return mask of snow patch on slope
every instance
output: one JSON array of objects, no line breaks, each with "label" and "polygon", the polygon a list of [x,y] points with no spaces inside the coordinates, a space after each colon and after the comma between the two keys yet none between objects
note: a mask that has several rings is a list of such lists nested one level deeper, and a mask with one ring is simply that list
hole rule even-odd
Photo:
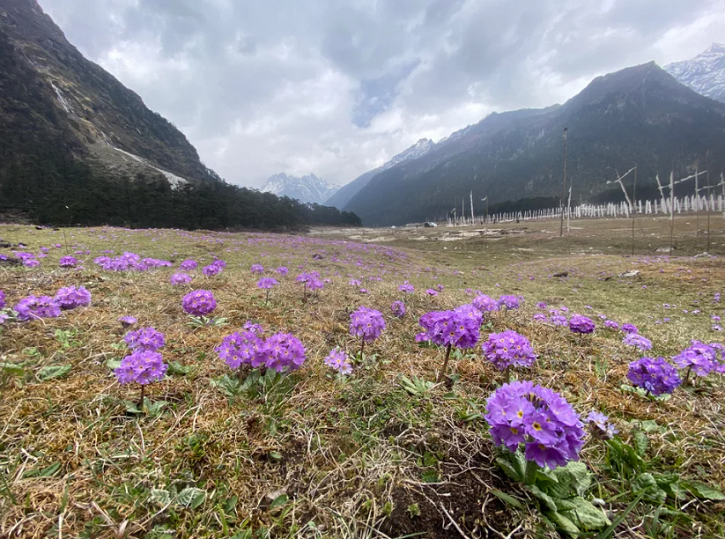
[{"label": "snow patch on slope", "polygon": [[725,102],[725,44],[714,43],[710,48],[692,59],[673,63],[663,68],[680,82],[701,94],[720,101]]},{"label": "snow patch on slope", "polygon": [[68,102],[63,95],[59,88],[51,81],[51,85],[55,92],[59,102],[67,114],[73,114],[72,108]]},{"label": "snow patch on slope", "polygon": [[162,174],[169,182],[172,188],[177,188],[182,185],[189,183],[188,180],[170,172],[159,168],[153,165],[146,160],[136,155],[116,147],[111,144],[105,134],[106,133],[102,133],[105,142],[114,150],[129,157],[134,160]]},{"label": "snow patch on slope", "polygon": [[339,189],[339,187],[319,178],[315,174],[311,174],[301,177],[289,176],[283,173],[279,173],[270,177],[260,190],[280,196],[286,196],[300,201],[306,203],[311,203],[322,204]]}]

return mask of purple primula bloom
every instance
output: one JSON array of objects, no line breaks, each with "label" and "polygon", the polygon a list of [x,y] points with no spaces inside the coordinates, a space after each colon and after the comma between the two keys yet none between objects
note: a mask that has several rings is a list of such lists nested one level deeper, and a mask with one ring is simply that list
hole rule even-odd
[{"label": "purple primula bloom", "polygon": [[603,325],[607,328],[615,330],[619,330],[620,328],[619,324],[616,322],[612,320],[606,320]]},{"label": "purple primula bloom", "polygon": [[342,375],[349,375],[352,371],[352,365],[346,353],[335,347],[324,360],[324,364],[338,371]]},{"label": "purple primula bloom", "polygon": [[65,267],[69,268],[74,267],[76,266],[78,262],[76,258],[70,255],[68,256],[61,257],[59,263],[60,267]]},{"label": "purple primula bloom", "polygon": [[[479,340],[482,315],[475,307],[471,306],[466,309],[459,308],[455,311],[431,311],[420,317],[419,324],[425,331],[416,336],[416,342],[429,341],[438,346],[447,346],[465,349],[473,347]],[[474,311],[479,315],[474,315]]]},{"label": "purple primula bloom", "polygon": [[264,273],[264,268],[262,265],[258,264],[254,264],[250,267],[250,271],[254,274],[258,274],[260,275]]},{"label": "purple primula bloom", "polygon": [[651,350],[652,346],[652,342],[645,337],[637,333],[629,333],[624,336],[623,343],[629,346],[634,346],[637,350],[642,351],[646,351]]},{"label": "purple primula bloom", "polygon": [[582,315],[576,314],[570,318],[569,323],[569,328],[571,332],[581,334],[590,334],[594,332],[595,326],[594,322],[590,319]]},{"label": "purple primula bloom", "polygon": [[5,321],[9,319],[9,315],[8,314],[4,312],[0,312],[0,325],[3,325]]},{"label": "purple primula bloom", "polygon": [[508,310],[514,310],[519,308],[520,304],[520,297],[512,295],[503,295],[499,298],[498,302],[499,308],[504,307]]},{"label": "purple primula bloom", "polygon": [[706,376],[716,369],[719,365],[716,348],[696,340],[692,340],[691,346],[682,351],[679,355],[672,357],[678,368],[691,370],[698,376]]},{"label": "purple primula bloom", "polygon": [[349,331],[352,336],[361,337],[364,342],[370,343],[376,340],[386,328],[386,323],[381,313],[376,310],[361,306],[350,315],[350,321]]},{"label": "purple primula bloom", "polygon": [[358,287],[362,284],[360,280],[355,279],[351,279],[348,281],[348,285],[355,287]]},{"label": "purple primula bloom", "polygon": [[641,387],[656,396],[666,393],[672,393],[673,390],[682,383],[675,368],[662,357],[654,358],[648,357],[644,357],[629,364],[628,379],[637,387]]},{"label": "purple primula bloom", "polygon": [[17,317],[19,321],[25,321],[42,318],[52,318],[60,316],[61,312],[60,305],[52,298],[48,296],[43,296],[37,297],[32,295],[22,299],[12,309],[18,313]]},{"label": "purple primula bloom", "polygon": [[195,260],[191,259],[187,259],[183,261],[182,261],[179,268],[185,271],[190,271],[195,269],[198,267],[198,263]]},{"label": "purple primula bloom", "polygon": [[270,289],[279,284],[279,283],[276,279],[272,278],[262,278],[262,279],[258,281],[257,286],[258,288],[263,289]]},{"label": "purple primula bloom", "polygon": [[621,330],[626,333],[639,333],[638,329],[635,325],[626,323],[621,326]]},{"label": "purple primula bloom", "polygon": [[567,325],[568,321],[565,315],[554,315],[551,317],[551,321],[554,325],[559,326],[563,326]]},{"label": "purple primula bloom", "polygon": [[205,266],[202,270],[203,275],[208,276],[214,276],[220,274],[224,269],[222,266],[215,263]]},{"label": "purple primula bloom", "polygon": [[472,303],[479,311],[484,312],[491,312],[499,310],[499,306],[498,302],[489,296],[484,294],[478,294],[472,301]]},{"label": "purple primula bloom", "polygon": [[542,313],[535,313],[533,316],[533,320],[539,322],[548,322],[548,318],[546,314]]},{"label": "purple primula bloom", "polygon": [[608,417],[600,412],[591,411],[586,420],[589,431],[592,436],[597,439],[602,440],[612,439],[614,435],[619,432],[613,424],[608,421]]},{"label": "purple primula bloom", "polygon": [[122,325],[124,327],[129,327],[137,323],[137,319],[135,317],[131,316],[123,316],[118,319],[118,320]]},{"label": "purple primula bloom", "polygon": [[0,309],[3,309],[6,305],[6,296],[4,291],[2,290],[0,290]]},{"label": "purple primula bloom", "polygon": [[203,290],[195,290],[185,295],[182,301],[183,308],[188,314],[196,316],[205,316],[211,314],[217,306],[216,301],[211,291]]},{"label": "purple primula bloom", "polygon": [[148,327],[129,332],[124,336],[124,340],[131,349],[156,351],[165,345],[165,339],[164,334],[151,327]]},{"label": "purple primula bloom", "polygon": [[569,460],[576,460],[583,445],[584,432],[582,423],[578,415],[567,401],[556,392],[540,386],[535,386],[530,382],[521,382],[517,381],[502,386],[490,396],[487,402],[487,412],[484,416],[490,427],[490,432],[497,446],[504,446],[511,452],[517,451],[521,443],[525,443],[525,459],[536,462],[541,467],[548,466],[552,468],[565,465]]},{"label": "purple primula bloom", "polygon": [[301,342],[291,334],[282,333],[278,333],[269,337],[265,342],[265,347],[266,357],[265,366],[278,372],[291,371],[300,367],[306,360],[305,349]]},{"label": "purple primula bloom", "polygon": [[413,293],[415,289],[413,285],[409,284],[406,280],[403,284],[398,287],[398,290],[403,292],[409,294]]},{"label": "purple primula bloom", "polygon": [[136,350],[131,355],[127,356],[121,361],[121,365],[114,371],[120,384],[137,383],[141,385],[145,385],[163,379],[169,366],[164,363],[160,353],[150,350]]},{"label": "purple primula bloom", "polygon": [[494,364],[497,369],[504,370],[513,366],[518,366],[529,367],[533,364],[537,357],[530,343],[527,338],[511,330],[508,330],[501,333],[493,333],[489,335],[488,339],[482,346],[485,357]]},{"label": "purple primula bloom", "polygon": [[72,286],[59,289],[55,296],[55,300],[63,310],[71,310],[78,307],[91,305],[91,293],[84,287],[76,287]]},{"label": "purple primula bloom", "polygon": [[231,369],[237,369],[243,364],[249,364],[256,368],[265,362],[266,358],[263,342],[260,338],[258,332],[245,327],[246,331],[239,333],[236,332],[225,337],[220,345],[214,349]]},{"label": "purple primula bloom", "polygon": [[394,316],[401,318],[406,315],[406,309],[405,304],[401,301],[394,301],[391,306],[391,309]]},{"label": "purple primula bloom", "polygon": [[192,277],[185,273],[174,273],[170,278],[170,283],[173,285],[178,285],[190,283],[192,281]]},{"label": "purple primula bloom", "polygon": [[31,258],[33,259],[25,259],[22,264],[26,267],[35,268],[33,267],[37,267],[41,264],[40,263],[37,259]]},{"label": "purple primula bloom", "polygon": [[275,272],[282,276],[286,276],[289,272],[288,268],[284,266],[279,266],[281,267],[276,268]]},{"label": "purple primula bloom", "polygon": [[438,293],[436,290],[432,289],[428,289],[424,292],[427,294],[432,297],[434,297],[438,295]]},{"label": "purple primula bloom", "polygon": [[538,302],[536,305],[537,308],[543,310],[547,309],[547,304],[543,302]]}]

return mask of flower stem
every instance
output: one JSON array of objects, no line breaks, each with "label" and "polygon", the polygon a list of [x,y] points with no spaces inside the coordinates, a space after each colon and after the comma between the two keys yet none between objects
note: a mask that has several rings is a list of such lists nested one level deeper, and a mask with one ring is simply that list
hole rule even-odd
[{"label": "flower stem", "polygon": [[527,461],[525,472],[524,483],[529,486],[535,484],[536,478],[536,472],[540,469],[536,462],[529,460],[531,461]]},{"label": "flower stem", "polygon": [[269,289],[267,289],[266,293],[265,306],[269,305],[268,304],[269,296]]},{"label": "flower stem", "polygon": [[364,359],[364,352],[365,342],[364,338],[362,338],[361,343],[360,360],[363,361]]},{"label": "flower stem", "polygon": [[143,413],[144,407],[144,399],[145,389],[145,385],[141,385],[140,401],[139,408]]},{"label": "flower stem", "polygon": [[685,382],[684,380],[684,385],[687,385],[689,381],[689,378],[691,373],[692,365],[689,365],[686,374]]},{"label": "flower stem", "polygon": [[451,351],[452,346],[450,343],[447,347],[445,359],[442,368],[439,372],[436,382],[439,383],[441,382],[447,370],[447,368]]}]

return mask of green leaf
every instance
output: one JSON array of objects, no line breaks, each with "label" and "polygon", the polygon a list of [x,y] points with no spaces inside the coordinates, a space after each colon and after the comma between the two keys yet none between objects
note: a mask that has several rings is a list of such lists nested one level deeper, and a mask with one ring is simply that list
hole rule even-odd
[{"label": "green leaf", "polygon": [[633,434],[635,449],[638,456],[643,457],[645,456],[649,443],[649,441],[645,433],[639,430],[635,430]]},{"label": "green leaf", "polygon": [[44,477],[51,477],[57,473],[61,467],[61,462],[57,462],[47,467],[43,468],[37,468],[29,470],[23,474],[23,478]]},{"label": "green leaf", "polygon": [[426,470],[421,474],[421,478],[424,483],[439,483],[439,477],[437,471],[432,469],[430,470]]},{"label": "green leaf", "polygon": [[507,504],[512,506],[518,509],[523,510],[525,509],[524,505],[516,498],[498,490],[493,489],[489,492]]},{"label": "green leaf", "polygon": [[24,368],[22,366],[10,363],[0,363],[0,370],[8,374],[21,377],[24,376],[25,372]]},{"label": "green leaf", "polygon": [[509,460],[504,457],[497,457],[495,461],[496,463],[509,478],[515,481],[522,481],[523,477],[509,461]]},{"label": "green leaf", "polygon": [[274,499],[270,505],[270,510],[272,510],[278,507],[281,507],[287,504],[289,500],[288,496],[285,494],[281,494]]},{"label": "green leaf", "polygon": [[642,491],[645,493],[645,497],[649,500],[658,502],[659,503],[665,503],[667,494],[666,492],[659,487],[654,477],[651,473],[644,473],[637,476],[632,482],[632,489],[637,492]]},{"label": "green leaf", "polygon": [[105,362],[105,366],[111,370],[115,370],[114,371],[117,369],[121,366],[121,360],[115,359],[110,359]]},{"label": "green leaf", "polygon": [[700,482],[692,481],[685,481],[679,484],[684,488],[688,490],[694,495],[699,498],[708,500],[721,501],[725,500],[725,495],[720,491],[714,487],[705,484]]},{"label": "green leaf", "polygon": [[171,498],[170,494],[167,490],[159,489],[152,489],[150,493],[149,500],[150,502],[159,504],[160,505],[166,505],[171,502]]},{"label": "green leaf", "polygon": [[168,405],[168,402],[161,400],[162,401],[145,402],[145,406],[146,410],[151,417],[155,417],[161,414],[161,410]]},{"label": "green leaf", "polygon": [[534,496],[543,502],[547,509],[553,512],[557,512],[558,510],[557,505],[553,498],[544,492],[535,485],[530,485],[529,489]]},{"label": "green leaf", "polygon": [[660,426],[653,420],[644,420],[638,423],[640,424],[642,430],[647,433],[656,432],[664,432],[665,428]]},{"label": "green leaf", "polygon": [[143,411],[139,409],[137,404],[135,402],[131,401],[123,401],[125,408],[126,413],[137,415],[141,414],[144,412]]},{"label": "green leaf", "polygon": [[238,497],[236,496],[232,496],[226,500],[224,504],[224,509],[226,513],[230,515],[234,514],[234,511],[238,502]]},{"label": "green leaf", "polygon": [[176,499],[176,504],[181,506],[194,508],[199,506],[203,502],[206,495],[205,491],[201,489],[193,487],[187,487],[179,493]]},{"label": "green leaf", "polygon": [[189,373],[192,367],[183,365],[177,361],[171,361],[168,367],[168,374],[173,375],[175,374],[180,375],[185,375]]},{"label": "green leaf", "polygon": [[56,366],[48,366],[41,368],[37,375],[37,377],[40,381],[44,381],[62,377],[69,373],[73,367],[70,365],[58,365]]},{"label": "green leaf", "polygon": [[574,509],[570,510],[564,512],[566,516],[586,530],[595,530],[603,528],[611,524],[610,520],[602,510],[596,507],[582,497],[577,497],[568,500],[575,505]]},{"label": "green leaf", "polygon": [[550,512],[546,513],[546,517],[554,523],[557,527],[563,531],[572,535],[578,536],[580,532],[579,528],[566,516],[560,513],[556,512]]},{"label": "green leaf", "polygon": [[280,460],[284,457],[280,453],[275,451],[271,451],[269,454],[270,458],[274,459],[275,460]]}]

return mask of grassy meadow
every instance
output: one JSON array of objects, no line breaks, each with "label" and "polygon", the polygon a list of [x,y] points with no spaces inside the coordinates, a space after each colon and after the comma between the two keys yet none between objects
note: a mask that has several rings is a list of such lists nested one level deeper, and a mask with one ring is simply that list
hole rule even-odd
[{"label": "grassy meadow", "polygon": [[[725,223],[721,215],[711,216],[710,253],[707,257],[706,217],[677,216],[673,256],[655,250],[669,246],[669,221],[647,217],[636,221],[632,255],[632,222],[623,219],[574,221],[563,239],[556,221],[438,229],[320,229],[297,235],[105,228],[39,229],[25,225],[0,225],[0,238],[14,245],[0,252],[13,260],[13,250],[39,254],[42,246],[50,249],[36,269],[0,261],[0,284],[10,308],[29,294],[52,296],[61,286],[84,286],[92,295],[92,304],[51,318],[20,322],[8,319],[0,329],[0,538],[322,538],[725,537],[725,386],[722,375],[703,376],[657,398],[629,386],[628,363],[643,356],[672,358],[696,339],[708,343],[724,341],[713,316],[725,316],[717,295],[725,290]],[[470,303],[476,290],[495,298],[508,293],[526,298],[520,309],[485,313],[481,336],[510,329],[528,337],[538,358],[532,367],[515,369],[511,375],[560,392],[584,419],[592,411],[604,412],[619,431],[617,447],[588,436],[575,475],[541,474],[550,491],[514,480],[503,449],[494,445],[483,416],[489,396],[508,379],[475,348],[453,352],[444,382],[434,383],[445,354],[441,348],[416,343],[421,315]],[[284,331],[298,337],[307,351],[301,369],[285,374],[231,371],[214,349],[247,321],[261,324],[267,334]],[[139,409],[139,385],[119,385],[113,370],[128,352],[119,318],[128,314],[164,333],[167,343],[159,350],[170,369],[163,380],[146,386],[146,406]],[[360,340],[349,334],[350,313],[362,305],[382,312],[387,328],[360,356]],[[126,251],[170,261],[175,266],[140,272],[106,272],[92,262],[100,255],[117,256]],[[590,317],[598,326],[592,335],[575,335],[566,327],[533,320],[539,302]],[[195,324],[182,308],[182,296],[193,289],[211,290],[217,302],[213,324]],[[622,332],[604,328],[602,317],[636,326],[654,345],[646,354],[622,343]],[[354,357],[352,374],[343,377],[322,362],[334,346]],[[329,283],[305,300],[297,274],[316,270]],[[268,304],[249,266],[260,263],[280,284],[271,290]],[[185,258],[199,261],[190,284],[172,286],[168,280]],[[200,270],[217,256],[228,264],[220,275],[205,277]],[[405,300],[408,313],[399,320],[390,311],[394,300]],[[73,254],[83,267],[59,268],[60,257]],[[406,280],[416,288],[412,295],[397,289]],[[285,278],[273,273],[279,265],[290,268]]]}]

